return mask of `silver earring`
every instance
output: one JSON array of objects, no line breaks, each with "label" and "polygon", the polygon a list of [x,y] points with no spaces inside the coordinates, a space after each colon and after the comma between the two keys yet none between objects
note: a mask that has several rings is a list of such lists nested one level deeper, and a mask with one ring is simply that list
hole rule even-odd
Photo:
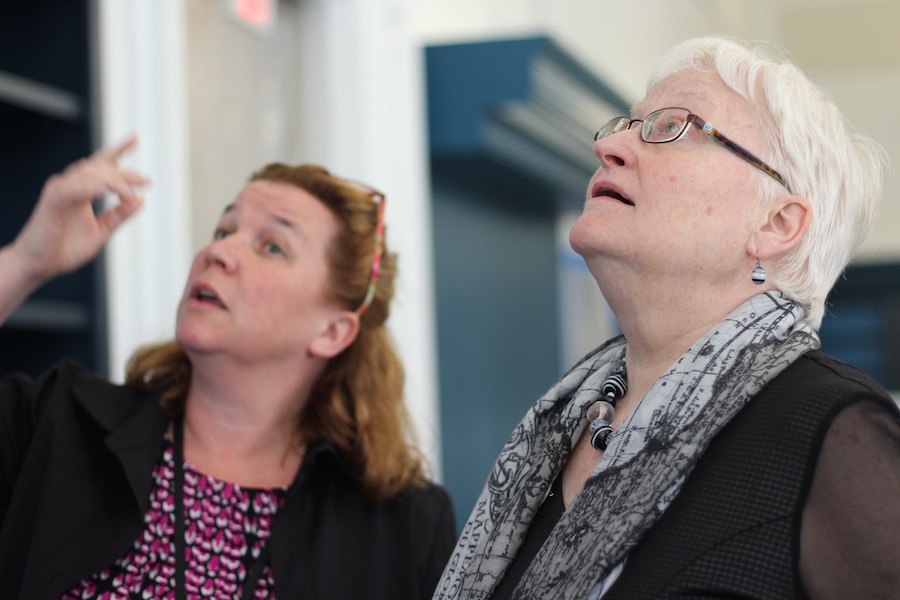
[{"label": "silver earring", "polygon": [[755,285],[762,285],[766,281],[767,275],[765,269],[761,267],[758,257],[756,265],[751,274],[751,279]]}]

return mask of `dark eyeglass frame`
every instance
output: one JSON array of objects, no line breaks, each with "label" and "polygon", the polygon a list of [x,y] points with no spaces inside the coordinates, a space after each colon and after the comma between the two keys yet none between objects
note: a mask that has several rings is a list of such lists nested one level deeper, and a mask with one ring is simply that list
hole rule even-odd
[{"label": "dark eyeglass frame", "polygon": [[372,267],[365,297],[359,307],[354,311],[356,315],[361,315],[369,306],[375,297],[380,270],[384,247],[385,214],[386,208],[386,196],[381,192],[364,184],[356,182],[349,182],[372,198],[378,206],[378,219],[376,227],[375,242],[373,253]]},{"label": "dark eyeglass frame", "polygon": [[[695,125],[712,139],[776,180],[790,192],[790,188],[783,177],[774,169],[761,159],[742,146],[731,140],[697,115],[692,113],[687,109],[679,107],[667,107],[649,113],[644,119],[632,119],[626,116],[615,117],[609,121],[595,133],[594,140],[599,140],[621,131],[631,129],[634,123],[641,123],[641,140],[648,143],[666,143],[675,141],[682,138],[691,124]],[[662,113],[673,110],[685,112],[684,123],[680,130],[667,139],[652,139],[652,126]]]}]

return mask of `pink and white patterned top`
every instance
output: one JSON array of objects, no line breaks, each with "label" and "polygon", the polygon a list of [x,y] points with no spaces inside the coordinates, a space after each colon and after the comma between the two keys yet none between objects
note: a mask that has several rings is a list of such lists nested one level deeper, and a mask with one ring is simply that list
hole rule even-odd
[{"label": "pink and white patterned top", "polygon": [[[229,599],[240,598],[246,576],[270,535],[273,518],[286,497],[287,488],[249,489],[202,474],[185,461],[184,494],[185,509],[186,589],[188,600]],[[174,524],[174,498],[171,492],[173,481],[173,447],[167,440],[162,456],[153,471],[153,485],[144,528],[130,551],[108,568],[85,579],[61,596],[60,600],[127,600],[133,598],[174,600],[175,545],[173,540]],[[266,565],[256,586],[253,598],[275,600],[274,581],[270,567]]]}]

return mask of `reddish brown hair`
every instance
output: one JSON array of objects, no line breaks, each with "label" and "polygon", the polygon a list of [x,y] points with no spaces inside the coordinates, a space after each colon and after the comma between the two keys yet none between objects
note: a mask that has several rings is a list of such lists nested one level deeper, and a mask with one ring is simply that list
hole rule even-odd
[{"label": "reddish brown hair", "polygon": [[[327,438],[338,448],[355,474],[366,496],[373,500],[385,499],[424,480],[424,464],[421,454],[413,443],[410,419],[403,401],[404,372],[386,327],[397,268],[397,258],[385,246],[374,298],[361,315],[359,335],[350,346],[331,360],[315,386],[299,427],[301,436],[310,443]],[[317,198],[337,217],[340,226],[328,250],[330,289],[333,299],[351,310],[361,306],[369,285],[376,240],[378,217],[377,197],[369,190],[331,175],[326,169],[313,165],[291,166],[273,162],[257,172],[250,179],[286,183],[301,188]],[[162,406],[171,417],[182,413],[191,375],[191,364],[183,349],[174,341],[139,349],[130,359],[126,371],[126,382],[146,389],[166,385]]]}]

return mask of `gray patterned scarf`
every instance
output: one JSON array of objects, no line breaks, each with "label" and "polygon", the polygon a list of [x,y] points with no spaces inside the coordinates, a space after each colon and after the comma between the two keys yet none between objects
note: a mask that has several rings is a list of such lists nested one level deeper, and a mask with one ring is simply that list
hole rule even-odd
[{"label": "gray patterned scarf", "polygon": [[[816,333],[803,320],[803,309],[775,292],[754,296],[705,335],[662,376],[610,440],[602,461],[550,534],[517,587],[514,598],[579,599],[598,596],[601,583],[620,564],[667,507],[715,434],[767,383],[802,354],[820,345]],[[574,367],[530,409],[505,445],[474,508],[435,592],[434,599],[488,599],[517,551],[535,515],[586,426],[585,411],[599,396],[599,388],[615,360],[624,355],[625,339],[614,338]]]}]

